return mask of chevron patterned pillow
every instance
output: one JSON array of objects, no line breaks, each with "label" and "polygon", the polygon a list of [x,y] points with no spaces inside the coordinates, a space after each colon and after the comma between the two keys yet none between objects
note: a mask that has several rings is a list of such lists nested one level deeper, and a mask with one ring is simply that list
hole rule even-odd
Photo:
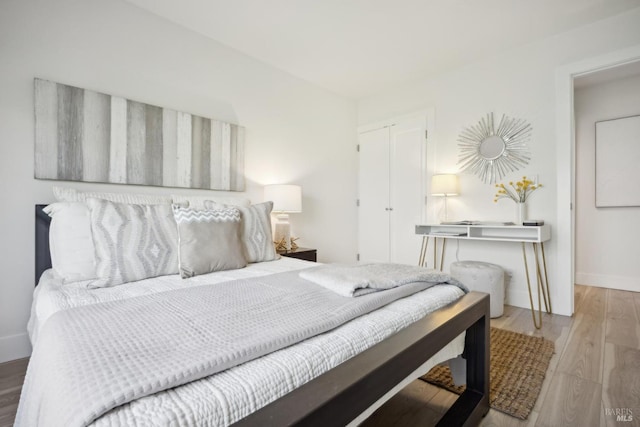
[{"label": "chevron patterned pillow", "polygon": [[241,218],[239,208],[231,207],[213,210],[198,210],[184,207],[174,204],[173,209],[174,216],[178,226],[179,245],[179,271],[182,278],[218,271],[242,268],[247,265],[240,236]]},{"label": "chevron patterned pillow", "polygon": [[[242,228],[241,237],[246,252],[247,261],[251,263],[276,260],[281,257],[276,253],[273,241],[271,222],[271,214],[273,206],[273,201],[269,201],[252,205],[248,207],[238,206],[242,219]],[[203,205],[208,209],[218,209],[231,206],[225,205],[220,204],[215,201],[207,200]]]},{"label": "chevron patterned pillow", "polygon": [[111,202],[103,199],[89,198],[86,202],[89,208],[92,234],[96,252],[97,264],[96,268],[98,279],[90,283],[89,287],[108,287],[152,277],[178,273],[178,264],[177,229],[170,204],[152,205],[126,204]]}]

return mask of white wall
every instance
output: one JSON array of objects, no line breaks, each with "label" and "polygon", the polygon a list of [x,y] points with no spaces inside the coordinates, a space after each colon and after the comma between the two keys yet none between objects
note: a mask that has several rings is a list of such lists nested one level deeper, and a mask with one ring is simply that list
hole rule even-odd
[{"label": "white wall", "polygon": [[[545,187],[533,196],[529,203],[529,218],[542,218],[554,228],[557,219],[556,176],[555,72],[563,65],[640,43],[640,8],[631,12],[521,47],[493,57],[488,57],[443,75],[409,83],[372,97],[361,100],[358,104],[358,123],[364,124],[426,107],[434,107],[436,112],[435,134],[431,140],[436,146],[436,173],[457,171],[457,138],[462,128],[474,123],[489,112],[524,118],[533,124],[533,137],[530,147],[533,158],[528,166],[504,179],[515,179],[524,175],[537,175]],[[449,199],[451,216],[455,219],[514,220],[514,206],[507,199],[493,204],[494,187],[484,184],[473,175],[461,175],[461,196]],[[474,259],[497,263],[507,269],[513,276],[507,290],[507,302],[527,308],[529,304],[520,245],[501,243],[461,242],[459,253],[460,259]],[[572,314],[571,301],[558,289],[570,287],[571,283],[559,283],[556,279],[557,264],[570,262],[570,253],[558,253],[556,243],[553,239],[546,246],[551,290],[554,311],[561,314]],[[455,260],[455,245],[448,245],[446,265]],[[430,220],[435,221],[432,210]]]},{"label": "white wall", "polygon": [[[0,184],[4,200],[0,224],[0,362],[26,356],[29,351],[26,329],[34,282],[34,204],[52,202],[51,186],[61,182],[33,180],[34,145],[33,78],[38,77],[200,115],[238,123],[246,127],[246,155],[247,195],[254,201],[262,201],[262,185],[270,183],[295,183],[303,186],[303,214],[290,215],[293,228],[302,245],[318,248],[320,261],[350,261],[355,259],[356,247],[356,114],[355,103],[310,84],[119,0],[4,0],[0,5]],[[79,189],[157,193],[174,192],[201,194],[196,191],[94,184],[68,183]]]},{"label": "white wall", "polygon": [[[595,122],[610,119],[636,115],[640,115],[640,75],[576,89],[574,97],[576,128],[576,273],[576,283],[636,291],[640,291],[640,265],[637,261],[638,257],[637,245],[640,240],[640,227],[635,225],[640,217],[640,207],[610,208],[595,208]],[[634,186],[638,183],[620,183],[621,186]]]}]

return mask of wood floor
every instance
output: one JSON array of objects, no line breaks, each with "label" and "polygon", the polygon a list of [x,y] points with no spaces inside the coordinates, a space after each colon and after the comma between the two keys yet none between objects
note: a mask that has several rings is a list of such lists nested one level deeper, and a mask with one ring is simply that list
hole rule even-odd
[{"label": "wood floor", "polygon": [[12,426],[17,408],[21,390],[26,370],[28,359],[21,359],[0,364],[0,427]]},{"label": "wood floor", "polygon": [[[573,318],[546,314],[543,320],[543,328],[537,331],[533,326],[530,311],[505,305],[505,315],[490,322],[492,326],[536,336],[543,336],[555,342],[555,352],[540,395],[528,420],[521,421],[491,409],[481,426],[538,426],[542,427],[583,426],[640,426],[640,294],[592,287],[576,286],[575,313]],[[372,415],[362,426],[433,426],[456,398],[454,394],[418,380],[412,383]],[[26,367],[27,359],[0,364],[0,427],[12,426]],[[631,421],[617,421],[615,411],[632,417]]]},{"label": "wood floor", "polygon": [[[541,331],[534,328],[529,310],[509,306],[505,306],[505,314],[500,318],[492,319],[491,326],[546,338],[555,342],[555,350],[540,395],[528,420],[522,421],[494,410],[489,411],[480,426],[525,426],[529,427],[600,426],[640,426],[640,293],[636,293],[575,285],[575,313],[573,317],[545,315]],[[457,397],[452,393],[418,380],[412,383],[372,415],[363,425],[367,427],[380,426],[433,426]],[[631,416],[631,421],[617,421],[615,413],[616,409]]]}]

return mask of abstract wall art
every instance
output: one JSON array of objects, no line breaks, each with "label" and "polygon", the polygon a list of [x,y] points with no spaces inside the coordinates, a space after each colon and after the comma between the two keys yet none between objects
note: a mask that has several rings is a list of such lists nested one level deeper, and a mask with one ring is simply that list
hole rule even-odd
[{"label": "abstract wall art", "polygon": [[640,187],[637,183],[638,179],[638,167],[640,163],[640,116],[633,116],[595,122],[595,200],[597,208],[610,207],[640,207]]},{"label": "abstract wall art", "polygon": [[245,186],[244,171],[244,127],[96,92],[35,78],[35,178],[44,179],[191,188],[234,191],[243,191]]}]

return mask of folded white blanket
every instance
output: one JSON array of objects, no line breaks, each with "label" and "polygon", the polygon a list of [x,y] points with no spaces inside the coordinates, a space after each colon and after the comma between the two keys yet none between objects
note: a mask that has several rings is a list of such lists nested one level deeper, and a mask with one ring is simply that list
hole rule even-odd
[{"label": "folded white blanket", "polygon": [[342,296],[355,297],[378,291],[386,290],[411,283],[419,282],[434,283],[445,283],[455,285],[468,292],[467,288],[457,280],[448,275],[438,271],[416,266],[390,263],[363,263],[361,264],[339,265],[325,265],[304,270],[299,273],[300,277],[322,286]]}]

